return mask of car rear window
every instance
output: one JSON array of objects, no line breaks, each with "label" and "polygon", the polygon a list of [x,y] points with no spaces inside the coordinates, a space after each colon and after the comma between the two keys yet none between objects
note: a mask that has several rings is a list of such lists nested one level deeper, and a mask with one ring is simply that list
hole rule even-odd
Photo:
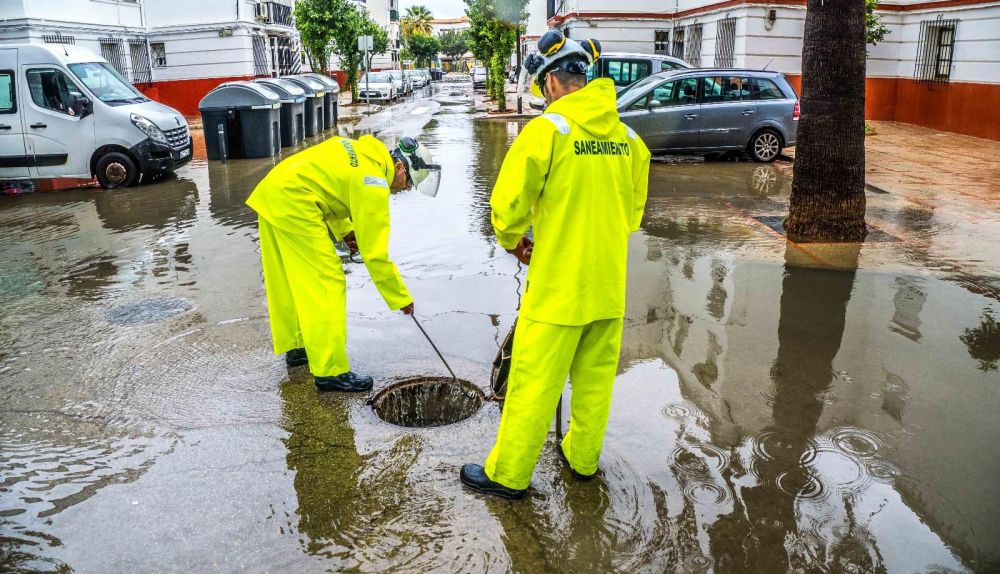
[{"label": "car rear window", "polygon": [[776,83],[768,79],[762,78],[755,78],[756,90],[754,95],[754,99],[764,100],[781,99],[785,99],[785,95],[777,85]]},{"label": "car rear window", "polygon": [[665,60],[661,62],[661,71],[666,71],[678,69],[682,69],[684,67],[679,64],[675,62]]},{"label": "car rear window", "polygon": [[649,61],[634,60],[606,60],[606,71],[605,75],[613,80],[616,85],[621,86],[627,86],[650,75],[651,71],[651,66]]}]

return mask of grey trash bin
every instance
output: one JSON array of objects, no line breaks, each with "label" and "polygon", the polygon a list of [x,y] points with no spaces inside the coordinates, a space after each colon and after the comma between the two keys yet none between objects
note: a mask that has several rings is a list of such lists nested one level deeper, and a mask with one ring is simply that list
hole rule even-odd
[{"label": "grey trash bin", "polygon": [[340,88],[338,82],[330,77],[315,73],[302,74],[302,75],[314,79],[323,83],[326,87],[324,114],[324,128],[327,129],[337,127],[338,113],[338,101]]},{"label": "grey trash bin", "polygon": [[315,79],[303,76],[285,76],[282,79],[292,82],[304,89],[306,97],[305,106],[305,133],[306,137],[312,137],[320,134],[324,131],[323,119],[325,100],[325,85]]},{"label": "grey trash bin", "polygon": [[276,78],[262,78],[253,81],[263,85],[278,94],[281,99],[281,147],[287,147],[301,143],[305,136],[305,91],[298,85],[292,82]]},{"label": "grey trash bin", "polygon": [[221,159],[223,155],[234,158],[248,158],[271,157],[280,151],[280,96],[263,85],[247,81],[235,81],[221,84],[211,91],[199,102],[199,109],[202,116],[208,159]]}]

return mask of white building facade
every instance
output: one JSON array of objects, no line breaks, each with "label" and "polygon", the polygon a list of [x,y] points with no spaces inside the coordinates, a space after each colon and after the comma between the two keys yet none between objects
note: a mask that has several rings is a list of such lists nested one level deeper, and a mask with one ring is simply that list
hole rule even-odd
[{"label": "white building facade", "polygon": [[171,106],[188,115],[196,114],[198,101],[210,90],[223,81],[298,73],[301,69],[301,51],[299,37],[292,15],[294,0],[234,0],[223,2],[214,0],[4,0],[0,5],[0,43],[61,43],[81,45],[101,54],[127,79],[150,97]]},{"label": "white building facade", "polygon": [[[1000,2],[985,0],[889,0],[879,5],[878,13],[890,32],[880,44],[869,48],[866,113],[870,119],[894,120],[993,139],[1000,139],[1000,118],[994,102],[1000,101]],[[806,6],[804,0],[750,1],[675,0],[671,6],[655,0],[632,0],[627,7],[611,0],[545,0],[549,27],[557,27],[573,37],[594,37],[601,41],[605,50],[668,54],[680,57],[696,66],[763,68],[784,72],[796,87],[800,86],[802,41]]]}]

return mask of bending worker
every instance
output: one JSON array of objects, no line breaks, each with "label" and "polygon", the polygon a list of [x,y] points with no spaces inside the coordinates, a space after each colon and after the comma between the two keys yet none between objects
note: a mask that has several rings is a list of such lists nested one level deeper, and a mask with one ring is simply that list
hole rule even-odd
[{"label": "bending worker", "polygon": [[352,253],[360,251],[375,284],[390,309],[414,314],[413,300],[388,254],[389,230],[389,194],[414,187],[433,197],[440,182],[440,167],[433,164],[430,153],[413,138],[404,137],[392,151],[370,135],[357,140],[335,137],[300,152],[281,162],[260,182],[246,202],[259,216],[260,246],[274,352],[284,354],[288,367],[308,364],[320,391],[368,391],[374,379],[351,372],[346,351],[346,282],[342,264],[329,235],[346,242]]},{"label": "bending worker", "polygon": [[[630,233],[639,229],[646,199],[650,153],[640,138],[618,118],[615,87],[609,78],[587,83],[586,71],[599,55],[599,43],[594,40],[574,41],[551,29],[538,41],[538,52],[524,63],[527,71],[536,75],[530,87],[549,103],[545,114],[528,122],[506,155],[491,197],[492,221],[499,244],[529,266],[525,295],[516,328],[505,404],[495,444],[483,465],[465,464],[459,473],[463,483],[478,491],[514,499],[524,496],[568,375],[572,385],[571,423],[558,449],[575,477],[588,480],[596,473],[606,427],[622,337],[628,240]],[[534,242],[524,235],[532,226]]]}]

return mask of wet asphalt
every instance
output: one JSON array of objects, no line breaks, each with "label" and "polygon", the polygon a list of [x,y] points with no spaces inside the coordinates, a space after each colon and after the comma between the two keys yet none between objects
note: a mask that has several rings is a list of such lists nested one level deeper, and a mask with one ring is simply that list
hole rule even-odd
[{"label": "wet asphalt", "polygon": [[[207,162],[202,154],[169,179],[126,191],[84,189],[0,197],[0,572],[390,571],[399,572],[995,572],[1000,570],[1000,447],[996,427],[1000,401],[1000,263],[969,243],[1000,230],[997,211],[872,191],[869,195],[870,238],[862,245],[792,245],[783,240],[779,224],[790,194],[791,166],[668,158],[652,166],[650,196],[642,231],[631,238],[627,313],[619,372],[599,480],[577,483],[560,464],[550,436],[524,502],[488,499],[463,490],[456,477],[461,463],[482,461],[492,443],[501,411],[490,401],[464,422],[422,430],[391,425],[377,418],[363,396],[316,392],[306,368],[288,369],[271,352],[254,214],[243,201],[278,159]],[[419,134],[445,170],[438,198],[405,193],[392,198],[391,253],[414,296],[418,316],[459,376],[487,391],[490,363],[515,314],[525,271],[495,244],[489,217],[488,196],[506,150],[524,124],[479,115],[466,88],[436,85],[428,92],[341,129],[342,133]],[[376,376],[376,393],[400,378],[448,374],[411,320],[387,310],[362,265],[347,263],[349,351],[354,369]]]}]

